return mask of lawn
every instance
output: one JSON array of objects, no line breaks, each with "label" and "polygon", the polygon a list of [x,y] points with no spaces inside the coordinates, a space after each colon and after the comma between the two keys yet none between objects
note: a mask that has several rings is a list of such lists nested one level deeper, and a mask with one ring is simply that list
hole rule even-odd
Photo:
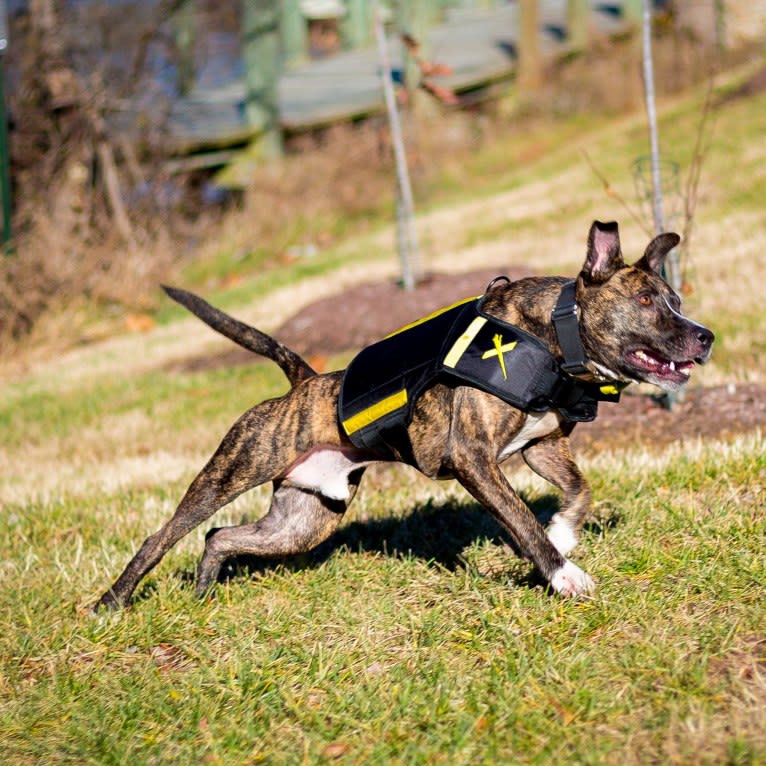
[{"label": "lawn", "polygon": [[[566,601],[553,596],[529,567],[512,556],[498,527],[458,486],[428,482],[407,468],[371,469],[341,531],[301,561],[241,565],[207,602],[195,599],[191,582],[206,529],[195,530],[144,581],[130,610],[92,617],[89,607],[123,567],[141,541],[163,523],[230,423],[251,403],[286,390],[279,371],[268,365],[180,371],[179,360],[227,348],[200,325],[163,305],[152,332],[114,337],[46,357],[39,352],[0,361],[0,542],[0,744],[5,764],[110,764],[528,764],[766,764],[766,514],[766,444],[758,431],[721,441],[680,441],[666,448],[615,441],[580,461],[593,486],[594,510],[573,559],[599,582],[594,598]],[[645,142],[640,115],[582,127],[582,133],[551,127],[551,150],[528,163],[486,176],[481,169],[501,163],[503,146],[488,147],[430,202],[421,222],[430,266],[453,269],[519,262],[544,272],[576,273],[591,219],[620,218],[627,257],[637,257],[646,238],[591,174],[582,149],[630,196],[629,166]],[[713,327],[718,337],[714,360],[693,379],[693,385],[765,381],[763,309],[766,153],[766,98],[759,94],[721,106],[704,172],[692,256],[689,314]],[[267,330],[311,300],[358,280],[395,274],[390,229],[377,229],[345,240],[311,264],[284,264],[261,281],[255,273],[223,301]],[[685,164],[704,92],[661,105],[664,149]],[[556,503],[552,490],[514,463],[507,470],[531,506],[543,512]],[[264,512],[268,493],[258,489],[219,512],[212,524],[235,524]],[[505,156],[524,156],[518,145]]]}]

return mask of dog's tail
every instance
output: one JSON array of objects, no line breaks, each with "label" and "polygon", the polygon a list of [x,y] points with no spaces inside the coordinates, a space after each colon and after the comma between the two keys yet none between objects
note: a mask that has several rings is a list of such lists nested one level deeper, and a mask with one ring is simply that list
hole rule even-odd
[{"label": "dog's tail", "polygon": [[276,362],[283,371],[293,386],[308,378],[317,374],[315,370],[297,354],[270,336],[230,316],[209,304],[197,295],[181,289],[162,285],[164,290],[170,298],[182,305],[215,330],[246,349]]}]

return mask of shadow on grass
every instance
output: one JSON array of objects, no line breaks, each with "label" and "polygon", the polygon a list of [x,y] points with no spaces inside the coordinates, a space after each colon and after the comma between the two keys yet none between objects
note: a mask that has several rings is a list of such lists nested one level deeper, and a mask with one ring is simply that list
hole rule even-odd
[{"label": "shadow on grass", "polygon": [[[509,535],[481,505],[468,501],[436,504],[430,501],[416,506],[406,516],[358,520],[344,525],[326,541],[309,553],[284,559],[270,560],[249,556],[237,557],[228,561],[222,569],[219,582],[266,573],[277,567],[301,568],[318,566],[340,551],[380,554],[393,557],[413,557],[450,571],[467,568],[464,551],[476,542],[506,547],[511,564],[515,547]],[[558,495],[550,494],[532,499],[523,498],[538,519],[545,525],[559,509]],[[597,534],[606,526],[615,526],[620,520],[616,517],[586,524],[585,531]],[[545,583],[535,571],[521,578],[521,582],[532,586]]]},{"label": "shadow on grass", "polygon": [[[451,571],[465,566],[462,554],[471,544],[483,542],[514,547],[511,538],[494,518],[479,504],[472,502],[449,502],[437,504],[430,501],[416,506],[405,516],[354,521],[343,527],[310,555],[319,564],[339,550],[378,553],[394,557],[412,557],[427,561]],[[529,506],[540,519],[550,518],[557,509],[557,499],[552,495],[537,500]]]},{"label": "shadow on grass", "polygon": [[[473,544],[486,543],[506,549],[509,565],[502,576],[512,575],[516,584],[533,587],[547,584],[535,569],[531,569],[514,556],[515,546],[507,533],[485,508],[473,501],[436,503],[431,501],[417,505],[405,516],[357,520],[344,525],[327,540],[308,553],[279,559],[267,559],[251,556],[242,556],[229,559],[222,568],[217,582],[266,574],[277,569],[300,569],[317,567],[340,551],[380,554],[398,558],[416,558],[438,567],[453,571],[470,567],[463,553]],[[559,509],[559,497],[553,493],[532,499],[521,495],[523,499],[544,526]],[[584,532],[597,535],[607,528],[618,526],[621,520],[619,514],[611,513],[593,519],[584,525]],[[176,572],[175,576],[193,586],[195,571],[184,569]],[[147,582],[134,599],[138,601],[150,596],[154,586]]]}]

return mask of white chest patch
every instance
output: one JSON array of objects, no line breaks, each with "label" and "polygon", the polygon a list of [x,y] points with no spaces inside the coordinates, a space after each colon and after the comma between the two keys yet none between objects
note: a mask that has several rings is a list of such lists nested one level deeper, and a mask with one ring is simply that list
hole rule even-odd
[{"label": "white chest patch", "polygon": [[369,465],[375,461],[369,459],[369,455],[354,449],[346,449],[329,446],[325,447],[319,446],[308,452],[292,465],[284,477],[295,485],[308,490],[315,491],[329,498],[337,500],[347,500],[350,495],[348,476],[353,470]]},{"label": "white chest patch", "polygon": [[531,440],[545,436],[554,431],[560,425],[560,416],[554,410],[543,413],[531,413],[527,415],[522,427],[503,448],[498,457],[499,461],[504,460],[527,445]]}]

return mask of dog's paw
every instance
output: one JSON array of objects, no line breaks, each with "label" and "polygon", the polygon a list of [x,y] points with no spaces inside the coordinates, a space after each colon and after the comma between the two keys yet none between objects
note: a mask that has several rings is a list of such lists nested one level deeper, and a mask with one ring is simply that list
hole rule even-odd
[{"label": "dog's paw", "polygon": [[564,565],[557,570],[551,578],[550,583],[552,587],[558,594],[569,597],[573,597],[592,594],[595,590],[595,583],[589,575],[570,561],[567,560]]},{"label": "dog's paw", "polygon": [[549,525],[547,532],[548,538],[561,555],[565,557],[575,548],[578,542],[578,537],[566,521],[554,521]]}]

